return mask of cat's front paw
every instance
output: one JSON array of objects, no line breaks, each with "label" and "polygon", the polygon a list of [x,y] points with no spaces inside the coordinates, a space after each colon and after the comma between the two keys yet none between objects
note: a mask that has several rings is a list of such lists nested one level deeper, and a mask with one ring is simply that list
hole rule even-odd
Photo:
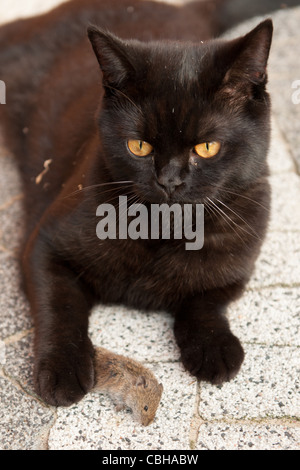
[{"label": "cat's front paw", "polygon": [[189,372],[200,380],[206,381],[211,383],[217,385],[230,380],[235,377],[239,370],[244,358],[244,352],[239,340],[228,330],[216,333],[215,332],[203,331],[199,334],[192,333],[188,341],[177,341],[181,350],[181,359],[184,366]]},{"label": "cat's front paw", "polygon": [[59,349],[57,348],[48,354],[42,353],[36,358],[34,379],[36,392],[47,404],[54,406],[69,406],[81,400],[88,391],[92,389],[94,382],[93,350],[88,341],[84,346],[72,345]]}]

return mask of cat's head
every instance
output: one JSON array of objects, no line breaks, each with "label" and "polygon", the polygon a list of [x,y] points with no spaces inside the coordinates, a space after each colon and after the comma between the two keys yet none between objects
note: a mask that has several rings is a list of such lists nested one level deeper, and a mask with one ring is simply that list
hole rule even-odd
[{"label": "cat's head", "polygon": [[140,42],[136,40],[124,40],[94,27],[89,28],[88,34],[102,71],[105,92],[99,118],[99,126],[106,164],[114,180],[130,180],[134,182],[135,191],[143,201],[156,202],[204,202],[207,196],[221,195],[223,189],[230,188],[241,189],[246,188],[266,173],[266,158],[269,141],[270,102],[266,89],[267,76],[266,69],[273,29],[271,20],[266,20],[246,35],[231,41],[217,40],[195,43],[166,41]]}]

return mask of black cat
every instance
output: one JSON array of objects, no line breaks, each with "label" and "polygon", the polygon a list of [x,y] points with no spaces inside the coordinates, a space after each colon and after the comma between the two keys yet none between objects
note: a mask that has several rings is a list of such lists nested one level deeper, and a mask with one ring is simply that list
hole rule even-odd
[{"label": "black cat", "polygon": [[[272,21],[266,20],[245,36],[231,41],[217,40],[201,41],[214,34],[214,19],[205,14],[201,23],[196,14],[202,8],[200,4],[180,8],[148,2],[87,2],[73,1],[47,15],[6,26],[0,32],[0,76],[7,84],[7,106],[1,110],[5,135],[18,160],[24,183],[27,226],[22,262],[25,283],[35,322],[35,384],[37,392],[49,404],[67,406],[81,399],[93,386],[93,348],[88,336],[88,317],[94,302],[121,303],[140,309],[167,310],[175,316],[175,334],[184,367],[198,378],[216,384],[229,380],[237,374],[244,357],[241,343],[231,332],[225,314],[227,305],[241,294],[251,274],[266,231],[270,198],[266,158],[269,142],[270,101],[266,89],[266,67],[272,36]],[[202,250],[187,251],[184,240],[109,239],[100,241],[96,236],[97,206],[108,202],[117,206],[120,195],[128,196],[128,201],[144,203],[148,207],[154,203],[205,204],[205,240]],[[102,72],[102,78],[86,34],[87,22],[92,22],[114,31],[118,36],[93,26],[88,27],[88,35]],[[201,36],[201,26],[205,21],[206,29]]]}]

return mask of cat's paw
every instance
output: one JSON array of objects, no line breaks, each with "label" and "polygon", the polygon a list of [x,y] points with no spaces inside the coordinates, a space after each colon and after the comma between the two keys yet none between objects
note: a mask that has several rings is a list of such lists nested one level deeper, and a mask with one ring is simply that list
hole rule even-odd
[{"label": "cat's paw", "polygon": [[190,337],[189,341],[179,345],[181,350],[181,359],[184,366],[189,372],[200,380],[209,382],[215,385],[217,385],[230,380],[236,376],[244,359],[244,352],[239,340],[227,329],[223,332],[213,333],[201,334]]},{"label": "cat's paw", "polygon": [[88,341],[84,346],[79,347],[74,345],[58,349],[47,354],[43,353],[36,359],[34,379],[36,392],[47,404],[54,406],[69,406],[81,400],[84,396],[94,385],[93,349]]}]

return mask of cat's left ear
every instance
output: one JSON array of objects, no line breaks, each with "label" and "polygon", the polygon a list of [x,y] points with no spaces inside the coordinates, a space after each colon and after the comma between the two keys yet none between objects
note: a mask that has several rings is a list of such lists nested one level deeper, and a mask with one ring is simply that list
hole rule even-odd
[{"label": "cat's left ear", "polygon": [[260,85],[266,83],[267,77],[267,63],[272,40],[273,28],[273,24],[271,19],[267,19],[261,23],[255,28],[243,37],[234,40],[228,43],[229,48],[228,53],[231,62],[223,81],[223,85],[232,85],[238,87],[238,83],[245,82],[251,83],[254,85]]},{"label": "cat's left ear", "polygon": [[130,48],[129,44],[109,32],[104,31],[94,26],[88,27],[88,36],[100,66],[103,76],[103,82],[104,86],[109,86],[118,88],[130,74],[134,72],[134,68],[130,59],[131,48]]}]

